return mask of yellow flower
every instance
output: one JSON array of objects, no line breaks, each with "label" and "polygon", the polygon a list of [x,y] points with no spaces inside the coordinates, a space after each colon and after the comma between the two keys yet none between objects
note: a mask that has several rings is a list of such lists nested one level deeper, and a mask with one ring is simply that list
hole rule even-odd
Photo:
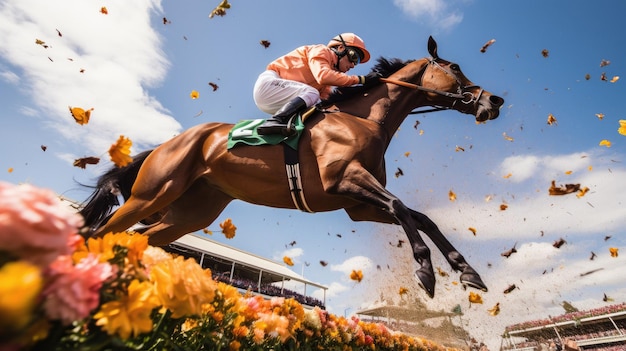
[{"label": "yellow flower", "polygon": [[608,140],[604,139],[600,141],[599,146],[605,146],[608,147],[606,148],[611,147],[611,142]]},{"label": "yellow flower", "polygon": [[[143,253],[148,247],[148,237],[142,234],[134,233],[121,232],[119,233],[107,233],[101,238],[91,238],[87,241],[87,245],[86,249],[89,253],[93,253],[99,255],[99,262],[107,262],[115,257],[114,248],[116,246],[121,246],[127,249],[126,259],[131,264],[138,267],[138,263],[143,257]],[[74,258],[75,263],[77,258],[82,258],[82,256],[86,256],[87,252],[81,253],[76,252],[73,258]]]},{"label": "yellow flower", "polygon": [[495,316],[499,314],[500,313],[500,309],[499,302],[498,302],[490,309],[488,309],[489,314],[493,316]]},{"label": "yellow flower", "polygon": [[96,320],[96,325],[100,326],[110,335],[117,335],[122,339],[127,340],[131,335],[136,336],[142,333],[151,332],[153,325],[152,320],[150,316],[153,309],[159,306],[159,300],[155,294],[153,285],[149,282],[140,282],[137,280],[133,280],[128,287],[128,294],[122,297],[118,300],[108,302],[103,304],[100,309],[94,316]]},{"label": "yellow flower", "polygon": [[198,99],[199,97],[199,92],[195,90],[192,90],[190,94],[191,99]]},{"label": "yellow flower", "polygon": [[217,287],[217,283],[213,280],[209,269],[203,269],[197,262],[190,258],[186,260],[181,255],[173,259],[160,262],[153,266],[150,271],[150,279],[154,284],[156,291],[164,307],[172,311],[172,318],[179,318],[184,316],[197,315],[202,314],[202,305],[213,301]]},{"label": "yellow flower", "polygon": [[20,330],[26,326],[31,319],[33,310],[37,301],[38,296],[42,287],[42,280],[39,268],[32,264],[24,261],[8,262],[0,268],[0,328],[2,334],[11,330]]},{"label": "yellow flower", "polygon": [[618,129],[619,134],[624,135],[626,136],[626,120],[619,120],[620,127]]}]

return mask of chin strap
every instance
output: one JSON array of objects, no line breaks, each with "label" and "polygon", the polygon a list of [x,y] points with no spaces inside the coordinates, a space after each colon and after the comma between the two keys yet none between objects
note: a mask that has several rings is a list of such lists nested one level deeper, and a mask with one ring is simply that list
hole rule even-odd
[{"label": "chin strap", "polygon": [[339,71],[339,62],[347,53],[347,46],[344,40],[341,35],[341,34],[338,35],[339,39],[340,40],[332,39],[339,42],[343,45],[344,49],[343,51],[339,52],[336,47],[331,47],[330,49],[337,55],[338,59],[336,64],[335,65],[335,69]]}]

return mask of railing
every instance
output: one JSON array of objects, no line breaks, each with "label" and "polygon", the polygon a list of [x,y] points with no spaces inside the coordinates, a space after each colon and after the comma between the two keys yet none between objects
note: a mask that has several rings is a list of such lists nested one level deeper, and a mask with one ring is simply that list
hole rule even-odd
[{"label": "railing", "polygon": [[595,338],[576,340],[578,346],[587,346],[599,344],[618,342],[622,341],[626,341],[626,335],[616,335],[614,336],[607,336]]}]

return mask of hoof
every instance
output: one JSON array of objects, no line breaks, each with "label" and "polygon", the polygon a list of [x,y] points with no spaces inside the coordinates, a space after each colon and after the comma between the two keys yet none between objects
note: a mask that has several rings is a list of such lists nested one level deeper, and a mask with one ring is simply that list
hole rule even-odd
[{"label": "hoof", "polygon": [[429,274],[428,272],[424,272],[419,269],[415,271],[415,275],[419,282],[420,287],[425,290],[425,291],[431,299],[432,298],[434,297],[435,287],[435,281],[434,274]]},{"label": "hoof", "polygon": [[487,292],[488,290],[487,286],[483,282],[479,275],[473,269],[469,268],[470,269],[466,269],[460,277],[460,281],[465,289],[467,286]]}]

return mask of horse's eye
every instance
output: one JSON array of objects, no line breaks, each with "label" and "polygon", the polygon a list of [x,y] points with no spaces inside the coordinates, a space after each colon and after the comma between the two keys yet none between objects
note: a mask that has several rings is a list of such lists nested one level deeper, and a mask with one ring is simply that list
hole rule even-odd
[{"label": "horse's eye", "polygon": [[453,64],[449,64],[451,65],[449,66],[451,70],[458,71],[460,70],[460,68],[458,64],[452,63]]}]

